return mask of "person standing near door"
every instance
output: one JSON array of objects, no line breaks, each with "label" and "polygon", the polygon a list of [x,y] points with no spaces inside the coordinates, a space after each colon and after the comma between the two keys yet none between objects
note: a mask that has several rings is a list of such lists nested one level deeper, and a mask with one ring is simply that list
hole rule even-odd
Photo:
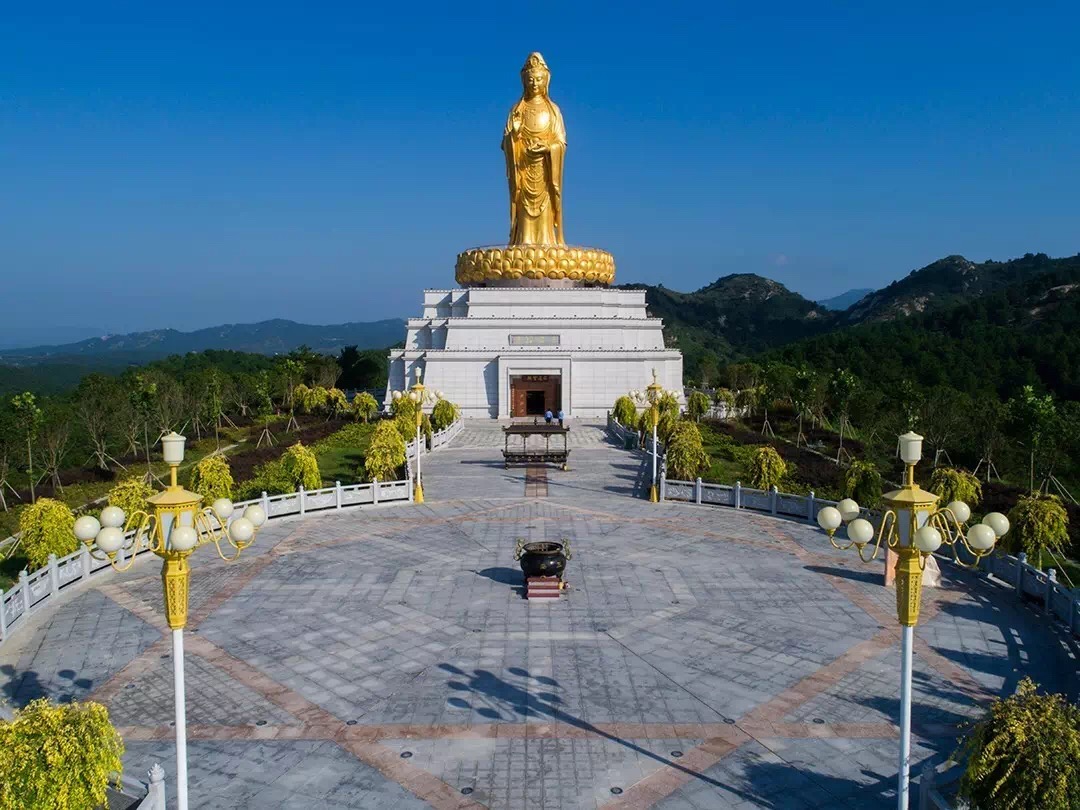
[{"label": "person standing near door", "polygon": [[548,408],[545,412],[545,420],[546,424],[551,425],[553,418],[553,412]]}]

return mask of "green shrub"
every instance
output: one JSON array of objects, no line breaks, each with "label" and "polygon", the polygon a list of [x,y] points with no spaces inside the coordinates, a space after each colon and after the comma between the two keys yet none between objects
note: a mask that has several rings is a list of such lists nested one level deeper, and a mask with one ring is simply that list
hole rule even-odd
[{"label": "green shrub", "polygon": [[1035,796],[1039,810],[1077,810],[1080,806],[1080,708],[1071,704],[1061,695],[1039,695],[1032,680],[1025,677],[1019,684],[1015,695],[992,702],[990,716],[977,724],[961,749],[968,761],[960,786],[960,795],[979,808],[999,810],[1021,810],[1035,806]]},{"label": "green shrub", "polygon": [[371,418],[378,410],[378,404],[374,397],[368,392],[361,392],[355,396],[351,404],[352,412],[355,418],[362,418],[365,423],[369,422]]},{"label": "green shrub", "polygon": [[651,414],[649,409],[645,409],[638,415],[636,427],[639,433],[644,438],[645,435],[651,432]]},{"label": "green shrub", "polygon": [[637,422],[637,408],[634,402],[629,396],[624,395],[617,398],[614,404],[612,413],[614,418],[622,425],[633,428]]},{"label": "green shrub", "polygon": [[138,511],[148,511],[147,499],[154,494],[154,488],[142,477],[130,477],[116,484],[107,494],[107,505],[120,507],[128,517]]},{"label": "green shrub", "polygon": [[774,486],[779,487],[781,483],[787,474],[787,465],[777,451],[769,445],[765,445],[758,448],[754,451],[746,468],[746,474],[751,487],[766,490],[770,489]]},{"label": "green shrub", "polygon": [[46,564],[51,553],[60,558],[78,550],[79,542],[74,535],[74,516],[70,508],[62,502],[49,498],[40,498],[33,504],[25,508],[19,516],[19,530],[22,536],[19,549],[27,558],[31,569],[38,569]]},{"label": "green shrub", "polygon": [[298,442],[287,449],[281,459],[282,469],[293,487],[293,491],[297,491],[301,485],[306,490],[320,489],[322,482],[317,459],[314,453]]},{"label": "green shrub", "polygon": [[426,446],[430,447],[434,431],[430,416],[426,413],[422,415],[421,422],[421,432],[424,438]]},{"label": "green shrub", "polygon": [[402,412],[396,416],[391,420],[403,440],[407,443],[415,440],[416,436],[415,411],[410,414]]},{"label": "green shrub", "polygon": [[416,404],[409,398],[407,394],[403,395],[391,401],[390,410],[392,416],[396,417],[406,417],[410,419],[415,423],[415,418]]},{"label": "green shrub", "polygon": [[701,432],[695,423],[680,421],[673,426],[668,439],[666,450],[666,457],[669,473],[673,478],[681,480],[693,480],[710,467],[710,460],[703,447]]},{"label": "green shrub", "polygon": [[687,412],[693,419],[698,420],[707,412],[710,406],[709,398],[703,392],[697,391],[693,391],[689,396],[687,400]]},{"label": "green shrub", "polygon": [[434,406],[431,416],[433,426],[436,431],[440,431],[444,430],[456,421],[460,415],[460,410],[457,405],[445,399],[439,399]]},{"label": "green shrub", "polygon": [[294,401],[298,403],[302,412],[306,413],[327,410],[330,400],[330,391],[321,385],[310,388],[300,383],[294,390]]},{"label": "green shrub", "polygon": [[311,389],[303,383],[299,383],[293,389],[292,393],[294,406],[298,406],[301,411],[306,413],[309,412],[309,408]]},{"label": "green shrub", "polygon": [[259,497],[264,491],[269,495],[289,494],[296,491],[295,485],[285,470],[281,460],[275,460],[255,467],[253,478],[236,486],[236,492],[237,500],[246,500]]},{"label": "green shrub", "polygon": [[879,502],[882,494],[882,480],[880,472],[875,465],[869,462],[855,460],[849,465],[844,474],[844,497],[855,499],[861,506],[873,506]]},{"label": "green shrub", "polygon": [[104,805],[111,775],[116,774],[115,786],[119,787],[119,775],[122,769],[123,741],[111,723],[105,706],[90,701],[53,705],[44,697],[31,702],[10,721],[0,721],[0,810],[25,810],[29,808],[48,808],[52,810],[83,810]]},{"label": "green shrub", "polygon": [[1068,515],[1059,498],[1052,495],[1034,494],[1020,497],[1015,507],[1009,512],[1010,532],[1005,536],[1008,548],[1022,550],[1027,554],[1031,563],[1035,565],[1041,565],[1042,551],[1047,550],[1057,554],[1062,553],[1068,541]]},{"label": "green shrub", "polygon": [[405,463],[406,444],[395,424],[396,420],[382,420],[376,426],[364,462],[364,476],[369,480],[377,479],[381,481],[394,480],[398,471]]},{"label": "green shrub", "polygon": [[327,413],[333,416],[339,416],[345,413],[349,409],[349,404],[344,391],[336,387],[332,387],[326,390],[326,398],[323,406]]},{"label": "green shrub", "polygon": [[204,502],[208,505],[219,498],[233,498],[234,481],[229,464],[224,455],[218,454],[204,458],[195,465],[192,470],[189,486],[192,491],[203,496]]},{"label": "green shrub", "polygon": [[982,493],[981,482],[972,474],[962,470],[944,467],[939,467],[933,471],[929,488],[931,492],[938,495],[942,505],[957,501],[962,501],[973,508],[981,501]]}]

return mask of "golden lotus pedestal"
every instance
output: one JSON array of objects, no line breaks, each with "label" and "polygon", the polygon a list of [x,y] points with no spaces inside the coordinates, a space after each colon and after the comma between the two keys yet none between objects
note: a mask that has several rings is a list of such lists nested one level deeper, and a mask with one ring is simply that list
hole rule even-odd
[{"label": "golden lotus pedestal", "polygon": [[471,248],[457,255],[455,276],[458,283],[464,286],[537,286],[556,287],[612,284],[615,276],[615,262],[612,254],[596,248],[560,245],[509,245]]}]

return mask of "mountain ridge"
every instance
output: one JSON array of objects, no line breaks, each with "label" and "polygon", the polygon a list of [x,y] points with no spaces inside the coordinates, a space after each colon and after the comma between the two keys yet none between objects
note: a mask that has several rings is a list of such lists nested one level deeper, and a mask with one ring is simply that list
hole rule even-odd
[{"label": "mountain ridge", "polygon": [[[693,292],[683,293],[660,285],[628,284],[621,288],[645,290],[649,313],[663,319],[666,345],[683,351],[687,379],[699,380],[723,363],[739,360],[833,332],[844,331],[864,324],[894,322],[952,308],[1032,282],[1037,290],[1051,283],[1050,279],[1067,280],[1080,271],[1080,256],[1057,258],[1032,253],[1007,261],[973,262],[960,255],[945,256],[884,287],[861,297],[845,310],[833,311],[792,291],[780,283],[752,273],[729,274]],[[1060,305],[1062,295],[1069,295],[1069,283],[1058,283],[1062,290],[1044,304],[1028,301],[1029,308],[1047,307],[1047,312]],[[1019,299],[1005,297],[1010,306],[1020,306]]]},{"label": "mountain ridge", "polygon": [[36,346],[0,351],[0,364],[23,366],[60,362],[93,362],[142,363],[172,355],[216,349],[224,349],[270,355],[288,352],[304,344],[318,352],[335,354],[346,345],[357,345],[360,349],[388,347],[401,340],[405,326],[404,319],[387,319],[370,322],[352,322],[328,325],[312,325],[279,318],[248,324],[225,324],[187,332],[169,328],[98,337],[66,344]]}]

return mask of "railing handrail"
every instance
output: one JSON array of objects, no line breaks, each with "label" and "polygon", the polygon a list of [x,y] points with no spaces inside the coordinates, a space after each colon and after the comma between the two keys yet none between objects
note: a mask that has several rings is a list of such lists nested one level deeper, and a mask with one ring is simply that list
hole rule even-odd
[{"label": "railing handrail", "polygon": [[[0,646],[10,637],[12,626],[17,623],[21,625],[26,617],[39,609],[41,604],[63,589],[109,567],[108,561],[94,559],[83,546],[72,553],[61,558],[52,557],[47,565],[32,572],[21,572],[18,583],[6,591],[0,590]],[[234,506],[238,513],[248,506],[258,505],[266,509],[268,520],[297,515],[305,515],[310,511],[348,508],[392,502],[412,502],[411,479],[341,485],[338,481],[332,486],[309,491],[300,486],[296,492],[273,495],[264,492],[258,497],[235,502]],[[433,443],[437,436],[440,441],[432,446],[432,451],[445,444],[463,429],[463,421],[460,417],[443,430],[433,434]],[[372,493],[371,499],[345,502],[344,495],[368,492]],[[289,504],[294,501],[297,508],[274,512],[270,507],[275,504]],[[47,591],[40,596],[34,592],[46,580],[50,583]],[[67,572],[67,567],[78,565],[78,575],[70,576]],[[16,540],[18,536],[11,536],[0,545]],[[21,604],[21,609],[8,609],[8,605]],[[134,530],[125,534],[129,538],[135,534]],[[143,548],[137,554],[147,553],[148,549]]]},{"label": "railing handrail", "polygon": [[[11,636],[13,627],[22,625],[29,615],[36,612],[57,593],[106,569],[112,570],[108,561],[94,559],[85,546],[63,557],[51,557],[47,565],[32,572],[22,571],[18,583],[6,591],[0,590],[0,646]],[[234,506],[239,512],[251,505],[259,505],[265,509],[268,505],[295,502],[296,507],[280,511],[267,510],[267,519],[271,520],[305,514],[309,511],[350,508],[387,503],[406,503],[411,501],[411,486],[407,479],[334,486],[307,491],[301,487],[296,492],[270,496],[264,492],[260,497],[236,502]],[[344,502],[340,494],[372,491],[372,498],[368,500]],[[333,496],[333,502],[313,505],[310,500],[321,496]],[[68,572],[68,566],[78,566],[79,573],[72,577]],[[41,588],[44,581],[49,583],[44,594],[34,593]],[[145,547],[136,552],[138,556],[149,552]],[[135,534],[135,530],[126,533],[128,539]]]},{"label": "railing handrail", "polygon": [[[683,500],[699,504],[765,512],[779,516],[793,517],[815,524],[817,511],[824,506],[836,506],[836,501],[816,497],[812,491],[807,495],[781,492],[776,488],[765,490],[743,487],[739,481],[734,486],[707,482],[670,479],[661,470],[661,500]],[[1041,570],[1029,564],[1025,554],[1013,555],[997,552],[979,560],[980,570],[1014,589],[1019,598],[1033,598],[1042,602],[1044,614],[1060,621],[1073,635],[1080,636],[1080,600],[1071,590],[1057,582],[1055,569]],[[728,503],[702,497],[705,491],[720,491],[733,493]],[[951,557],[936,555],[943,561],[950,562]],[[689,489],[685,498],[679,489]],[[863,510],[868,515],[876,514],[868,510]],[[798,506],[791,508],[793,502]]]}]

